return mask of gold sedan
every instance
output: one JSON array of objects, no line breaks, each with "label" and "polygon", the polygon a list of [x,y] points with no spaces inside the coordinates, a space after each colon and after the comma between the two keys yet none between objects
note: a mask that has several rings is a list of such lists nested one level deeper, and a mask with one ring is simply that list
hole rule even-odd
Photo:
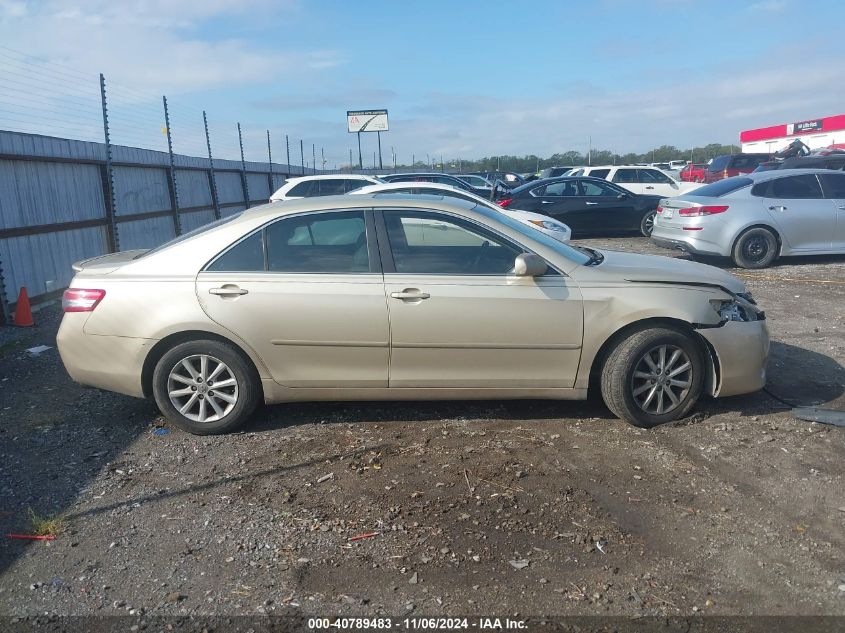
[{"label": "gold sedan", "polygon": [[115,253],[75,264],[76,275],[63,298],[64,314],[57,343],[67,371],[80,383],[139,397],[152,397],[170,422],[197,435],[228,432],[246,421],[259,402],[524,398],[585,399],[589,389],[599,389],[614,415],[645,428],[686,416],[702,395],[724,396],[756,391],[764,385],[768,340],[765,317],[738,279],[720,269],[675,259],[595,250],[567,245],[489,208],[449,197],[378,194],[317,198],[264,205],[213,223],[152,250]]}]

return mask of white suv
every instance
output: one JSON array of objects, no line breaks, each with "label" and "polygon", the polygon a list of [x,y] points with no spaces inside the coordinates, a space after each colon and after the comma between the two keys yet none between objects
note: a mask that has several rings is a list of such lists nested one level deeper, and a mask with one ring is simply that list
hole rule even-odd
[{"label": "white suv", "polygon": [[380,179],[371,176],[351,174],[336,174],[332,175],[316,175],[288,178],[283,186],[278,189],[270,198],[271,202],[332,195],[341,195],[367,185],[383,183]]},{"label": "white suv", "polygon": [[587,176],[601,178],[615,183],[636,194],[653,195],[664,197],[673,197],[687,193],[701,186],[700,183],[679,182],[662,170],[654,167],[642,166],[597,166],[580,168],[569,173],[568,176]]}]

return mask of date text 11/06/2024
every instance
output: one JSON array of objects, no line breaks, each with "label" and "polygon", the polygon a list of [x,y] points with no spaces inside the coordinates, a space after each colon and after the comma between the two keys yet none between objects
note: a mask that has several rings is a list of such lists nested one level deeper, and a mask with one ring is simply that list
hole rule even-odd
[{"label": "date text 11/06/2024", "polygon": [[467,618],[429,618],[423,617],[396,619],[387,617],[375,618],[356,618],[309,618],[308,623],[308,628],[314,630],[326,629],[343,630],[389,630],[393,629],[416,630],[523,630],[527,628],[527,621],[516,619],[491,617]]}]

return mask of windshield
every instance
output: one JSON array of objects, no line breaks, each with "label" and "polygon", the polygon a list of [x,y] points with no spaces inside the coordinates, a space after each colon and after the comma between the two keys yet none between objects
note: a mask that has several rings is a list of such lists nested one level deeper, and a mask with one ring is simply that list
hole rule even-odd
[{"label": "windshield", "polygon": [[571,261],[580,265],[589,264],[593,259],[593,254],[579,248],[577,249],[550,236],[537,229],[501,212],[501,208],[486,202],[482,208],[475,207],[477,211],[486,214],[496,213],[494,219],[506,225],[513,230],[558,252]]}]

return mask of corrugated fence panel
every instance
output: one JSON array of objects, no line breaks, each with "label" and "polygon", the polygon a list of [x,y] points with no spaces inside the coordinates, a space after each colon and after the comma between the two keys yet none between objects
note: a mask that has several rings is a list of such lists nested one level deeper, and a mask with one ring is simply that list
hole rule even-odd
[{"label": "corrugated fence panel", "polygon": [[[130,167],[114,167],[114,186],[116,214],[119,216],[171,209],[171,204],[167,179],[168,175],[166,169],[156,168]],[[121,244],[122,251],[127,249]]]},{"label": "corrugated fence panel", "polygon": [[206,211],[199,211],[182,214],[180,216],[182,231],[187,232],[199,227],[210,222],[214,221],[214,217],[213,208]]},{"label": "corrugated fence panel", "polygon": [[225,217],[239,213],[246,209],[246,205],[238,205],[234,206],[221,208],[221,217]]},{"label": "corrugated fence panel", "polygon": [[209,184],[208,173],[204,171],[188,170],[182,170],[176,169],[176,181],[180,207],[191,207],[207,205],[212,206],[212,198]]},{"label": "corrugated fence panel", "polygon": [[247,173],[246,177],[247,179],[249,194],[251,200],[268,200],[271,194],[269,186],[268,174],[264,173],[259,174],[253,173]]},{"label": "corrugated fence panel", "polygon": [[118,224],[118,232],[121,251],[150,248],[157,246],[175,237],[175,228],[171,217],[166,216],[135,221],[129,221]]},{"label": "corrugated fence panel", "polygon": [[104,254],[106,250],[106,239],[104,227],[81,229],[9,238],[0,240],[0,257],[3,263],[7,300],[14,303],[17,299],[17,294],[20,287],[26,287],[30,296],[36,296],[47,291],[47,282],[53,281],[51,290],[67,286],[73,275],[71,264],[76,261]]},{"label": "corrugated fence panel", "polygon": [[102,186],[99,169],[96,165],[84,164],[0,160],[0,228],[8,228],[85,220],[105,217]]},{"label": "corrugated fence panel", "polygon": [[244,202],[240,173],[232,172],[216,172],[215,176],[218,194],[218,199],[221,204],[232,202]]}]

